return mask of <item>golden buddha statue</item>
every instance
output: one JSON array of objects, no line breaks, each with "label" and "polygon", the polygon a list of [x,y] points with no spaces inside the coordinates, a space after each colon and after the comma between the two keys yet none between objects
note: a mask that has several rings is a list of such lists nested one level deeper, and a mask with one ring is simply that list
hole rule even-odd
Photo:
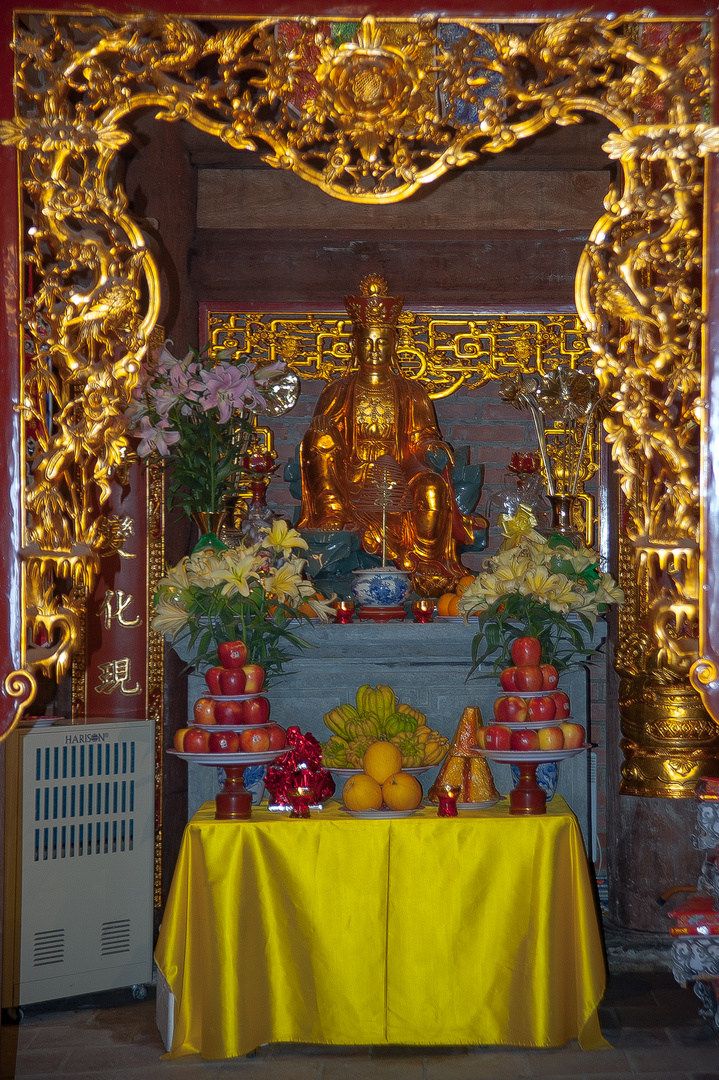
[{"label": "golden buddha statue", "polygon": [[456,503],[451,472],[452,448],[442,439],[432,402],[422,386],[402,375],[395,354],[395,329],[404,298],[388,296],[387,282],[372,274],[361,282],[360,296],[346,297],[344,302],[353,323],[353,352],[346,374],[330,383],[320,396],[311,424],[301,443],[302,505],[297,528],[309,530],[358,530],[363,550],[377,555],[382,549],[382,510],[365,509],[369,501],[365,496],[375,462],[389,457],[398,463],[409,488],[411,509],[386,515],[386,552],[396,566],[411,573],[413,586],[420,595],[435,596],[446,590],[466,572],[459,559],[456,545],[473,543],[472,518],[460,513]]}]

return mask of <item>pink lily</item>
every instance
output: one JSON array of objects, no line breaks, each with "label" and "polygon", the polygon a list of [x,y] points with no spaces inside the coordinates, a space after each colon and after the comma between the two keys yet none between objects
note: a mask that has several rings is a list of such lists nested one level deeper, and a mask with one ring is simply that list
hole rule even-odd
[{"label": "pink lily", "polygon": [[160,456],[165,457],[169,456],[169,447],[180,441],[180,433],[170,428],[168,421],[162,420],[155,427],[148,416],[144,416],[136,433],[141,439],[136,452],[141,457],[146,457],[156,451]]}]

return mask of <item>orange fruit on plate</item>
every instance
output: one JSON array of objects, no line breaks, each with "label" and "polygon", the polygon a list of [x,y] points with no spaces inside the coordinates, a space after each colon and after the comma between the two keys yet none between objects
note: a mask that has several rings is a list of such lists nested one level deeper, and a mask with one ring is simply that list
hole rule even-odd
[{"label": "orange fruit on plate", "polygon": [[389,777],[382,786],[381,793],[387,806],[392,810],[396,811],[416,809],[421,803],[423,795],[422,788],[417,778],[408,773],[401,771]]},{"label": "orange fruit on plate", "polygon": [[401,752],[397,746],[387,741],[377,741],[368,748],[363,759],[364,772],[375,780],[380,785],[384,783],[387,778],[401,770],[402,764]]},{"label": "orange fruit on plate", "polygon": [[458,614],[457,608],[459,597],[453,593],[445,593],[440,596],[437,601],[437,612],[438,616],[449,616]]},{"label": "orange fruit on plate", "polygon": [[354,811],[371,809],[380,810],[382,803],[382,787],[371,777],[364,773],[360,773],[350,777],[345,783],[342,794],[343,802],[348,809]]},{"label": "orange fruit on plate", "polygon": [[470,574],[462,576],[456,586],[456,592],[459,597],[461,597],[467,589],[475,580],[474,576]]}]

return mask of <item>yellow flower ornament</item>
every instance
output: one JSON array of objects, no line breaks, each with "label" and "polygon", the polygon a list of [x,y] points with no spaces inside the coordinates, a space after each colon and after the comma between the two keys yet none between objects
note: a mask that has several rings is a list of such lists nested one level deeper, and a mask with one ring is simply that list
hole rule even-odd
[{"label": "yellow flower ornament", "polygon": [[506,550],[516,546],[524,540],[529,540],[536,543],[544,543],[544,538],[536,531],[537,519],[528,504],[520,504],[515,515],[499,514],[498,523],[502,531],[504,539],[499,550]]}]

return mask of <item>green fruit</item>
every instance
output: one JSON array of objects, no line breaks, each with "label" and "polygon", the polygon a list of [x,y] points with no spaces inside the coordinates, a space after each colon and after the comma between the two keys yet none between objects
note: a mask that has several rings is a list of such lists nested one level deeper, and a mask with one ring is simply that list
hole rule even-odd
[{"label": "green fruit", "polygon": [[416,729],[417,725],[417,719],[407,714],[398,711],[391,714],[387,719],[385,725],[386,734],[389,739],[398,734],[404,731],[412,731]]}]

